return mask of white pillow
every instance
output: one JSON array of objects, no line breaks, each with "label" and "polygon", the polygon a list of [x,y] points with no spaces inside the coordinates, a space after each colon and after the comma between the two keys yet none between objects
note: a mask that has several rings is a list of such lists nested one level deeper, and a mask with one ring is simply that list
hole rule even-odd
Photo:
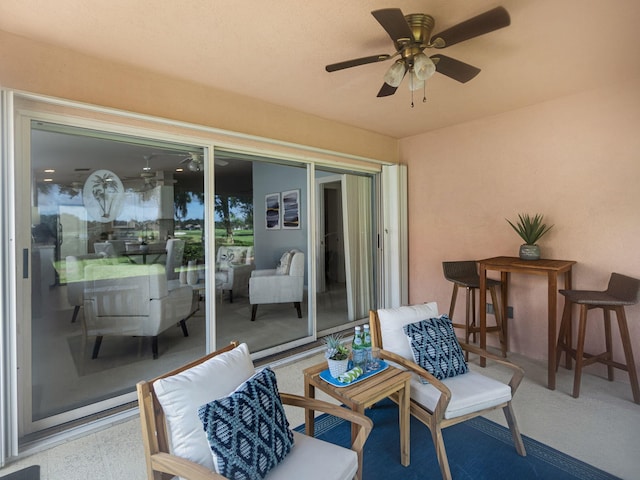
[{"label": "white pillow", "polygon": [[154,382],[153,387],[159,402],[165,412],[170,452],[214,470],[213,460],[208,441],[197,413],[199,407],[213,400],[228,396],[241,384],[253,375],[255,370],[249,354],[248,346],[243,343],[231,351],[220,354],[202,363],[171,377],[160,379]]},{"label": "white pillow", "polygon": [[402,329],[404,325],[439,316],[437,302],[430,302],[430,303],[386,309],[380,309],[377,311],[380,324],[382,343],[384,349],[397,354],[412,362],[414,361],[413,354],[407,336]]},{"label": "white pillow", "polygon": [[287,275],[289,272],[289,266],[291,258],[291,253],[289,252],[285,252],[281,257],[281,258],[276,268],[276,274],[279,275]]}]

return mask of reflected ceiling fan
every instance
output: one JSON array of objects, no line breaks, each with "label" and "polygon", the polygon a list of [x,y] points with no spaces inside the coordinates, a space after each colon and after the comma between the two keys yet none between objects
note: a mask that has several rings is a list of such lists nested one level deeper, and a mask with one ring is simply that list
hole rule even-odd
[{"label": "reflected ceiling fan", "polygon": [[[202,171],[203,167],[204,161],[203,155],[195,152],[189,152],[187,157],[186,157],[181,161],[179,162],[181,165],[186,164],[188,169],[193,172],[198,172]],[[220,166],[227,166],[230,162],[220,159],[215,159],[214,161],[215,165]]]},{"label": "reflected ceiling fan", "polygon": [[154,154],[144,155],[145,164],[140,172],[139,176],[133,177],[125,177],[122,179],[124,184],[133,184],[133,188],[137,191],[143,192],[150,191],[158,185],[158,181],[163,180],[162,172],[153,171],[150,165],[150,160],[158,155]]},{"label": "reflected ceiling fan", "polygon": [[399,57],[384,75],[384,83],[376,96],[381,97],[393,95],[405,76],[409,74],[409,87],[411,91],[424,89],[424,81],[437,72],[465,84],[480,72],[479,68],[441,54],[427,56],[423,51],[428,48],[442,49],[510,25],[510,16],[504,7],[497,7],[433,35],[432,31],[435,25],[435,18],[426,14],[410,14],[405,16],[399,8],[392,8],[376,10],[371,12],[392,39],[395,49],[395,54],[383,54],[364,57],[331,64],[326,66],[327,73],[362,65],[384,61]]}]

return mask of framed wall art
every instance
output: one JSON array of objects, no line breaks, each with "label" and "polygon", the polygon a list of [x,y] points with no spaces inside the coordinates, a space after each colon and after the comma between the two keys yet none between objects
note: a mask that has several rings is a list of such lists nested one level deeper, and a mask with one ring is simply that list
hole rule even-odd
[{"label": "framed wall art", "polygon": [[280,193],[273,193],[265,195],[265,214],[266,230],[277,230],[281,228],[280,223]]},{"label": "framed wall art", "polygon": [[282,192],[282,206],[281,204],[282,219],[281,223],[283,229],[301,229],[300,214],[300,189],[287,191]]}]

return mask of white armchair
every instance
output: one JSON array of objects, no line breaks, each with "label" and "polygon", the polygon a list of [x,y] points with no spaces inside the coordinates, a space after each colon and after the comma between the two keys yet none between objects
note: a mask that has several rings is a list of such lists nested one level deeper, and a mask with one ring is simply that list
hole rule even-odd
[{"label": "white armchair", "polygon": [[85,267],[93,262],[101,261],[104,257],[102,254],[96,253],[97,254],[73,255],[66,256],[65,268],[65,272],[67,288],[67,298],[70,305],[74,307],[71,323],[74,323],[84,302],[84,293]]},{"label": "white armchair", "polygon": [[166,243],[166,274],[167,280],[174,280],[179,278],[179,268],[182,266],[185,246],[185,241],[180,239],[169,239]]},{"label": "white armchair", "polygon": [[220,246],[217,252],[216,259],[216,289],[224,291],[229,291],[229,301],[233,304],[233,296],[246,295],[248,292],[248,286],[251,273],[255,269],[253,247],[249,246]]},{"label": "white armchair", "polygon": [[114,265],[90,265],[85,268],[84,306],[85,312],[83,325],[85,337],[96,336],[92,356],[97,359],[103,336],[148,336],[153,337],[152,343],[153,359],[158,357],[158,335],[170,327],[179,324],[182,328],[184,336],[189,336],[185,321],[192,312],[193,289],[186,285],[169,291],[164,266],[157,264],[146,265],[116,264]]},{"label": "white armchair", "polygon": [[[238,345],[234,342],[229,346],[150,381],[141,381],[137,385],[144,451],[147,468],[147,479],[154,480],[178,477],[193,480],[222,480],[228,478],[217,472],[224,461],[215,460],[209,437],[205,432],[198,414],[199,407],[215,400],[224,402],[230,401],[249,384],[255,381],[255,370],[246,344]],[[358,468],[358,459],[373,425],[370,419],[362,414],[320,400],[279,392],[279,402],[269,389],[260,387],[261,400],[250,408],[252,418],[259,419],[267,412],[259,408],[268,403],[270,412],[279,410],[279,404],[319,411],[349,421],[356,434],[349,449],[293,431],[293,446],[285,458],[267,472],[265,480],[303,479],[308,480],[350,480],[363,477]],[[227,429],[231,437],[248,443],[260,440],[246,433],[252,428],[246,424],[259,425],[261,430],[269,430],[269,422],[243,422],[232,413],[224,414],[226,424],[243,427]],[[237,465],[270,455],[234,455],[231,461]],[[261,452],[266,453],[274,448],[262,441]],[[286,415],[274,415],[269,418],[286,421]],[[243,416],[249,409],[242,409]]]},{"label": "white armchair", "polygon": [[[439,319],[437,304],[433,302],[424,304],[370,311],[372,346],[380,348],[380,357],[405,370],[412,372],[410,395],[411,415],[427,426],[430,431],[443,480],[452,479],[442,433],[442,429],[499,408],[503,410],[517,453],[522,456],[526,456],[526,450],[520,434],[512,404],[512,399],[524,375],[524,371],[518,366],[474,346],[458,342],[449,319]],[[465,351],[490,359],[504,367],[505,376],[510,375],[509,381],[496,380],[475,371],[460,369]],[[428,333],[419,332],[418,337],[424,344],[425,351],[416,353],[406,330],[407,326],[433,321],[437,323],[427,329]],[[457,349],[460,353],[455,359],[453,354]],[[426,365],[433,373],[424,368],[420,364]]]},{"label": "white armchair", "polygon": [[249,294],[252,311],[251,321],[255,321],[258,304],[284,303],[293,302],[297,312],[298,318],[302,318],[301,305],[303,298],[304,285],[305,255],[299,250],[293,249],[283,254],[276,269],[256,270],[252,272],[249,282]]}]

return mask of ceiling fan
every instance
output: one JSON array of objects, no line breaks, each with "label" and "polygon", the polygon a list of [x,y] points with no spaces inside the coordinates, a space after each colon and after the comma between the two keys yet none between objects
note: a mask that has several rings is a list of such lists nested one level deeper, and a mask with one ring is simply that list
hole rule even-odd
[{"label": "ceiling fan", "polygon": [[435,23],[434,17],[426,14],[410,14],[405,16],[399,8],[392,8],[376,10],[370,12],[382,26],[394,42],[395,53],[369,56],[326,65],[326,71],[331,72],[362,65],[384,61],[399,57],[384,75],[384,83],[376,96],[381,97],[393,95],[408,72],[411,91],[424,88],[424,81],[436,72],[442,74],[460,82],[465,83],[472,79],[480,72],[479,68],[441,54],[427,56],[423,51],[428,48],[441,49],[499,29],[510,25],[510,16],[504,7],[497,7],[486,12],[455,25],[432,36]]},{"label": "ceiling fan", "polygon": [[123,183],[130,185],[137,191],[142,192],[150,191],[157,186],[159,182],[165,180],[162,171],[153,171],[149,162],[153,157],[158,156],[155,154],[143,155],[145,163],[139,175],[134,177],[123,177],[122,179]]},{"label": "ceiling fan", "polygon": [[[197,153],[193,152],[189,152],[187,157],[178,163],[183,164],[187,164],[187,168],[191,171],[196,172],[202,171],[204,160],[202,154]],[[221,159],[215,159],[214,161],[215,165],[220,166],[227,166],[229,162]]]}]

